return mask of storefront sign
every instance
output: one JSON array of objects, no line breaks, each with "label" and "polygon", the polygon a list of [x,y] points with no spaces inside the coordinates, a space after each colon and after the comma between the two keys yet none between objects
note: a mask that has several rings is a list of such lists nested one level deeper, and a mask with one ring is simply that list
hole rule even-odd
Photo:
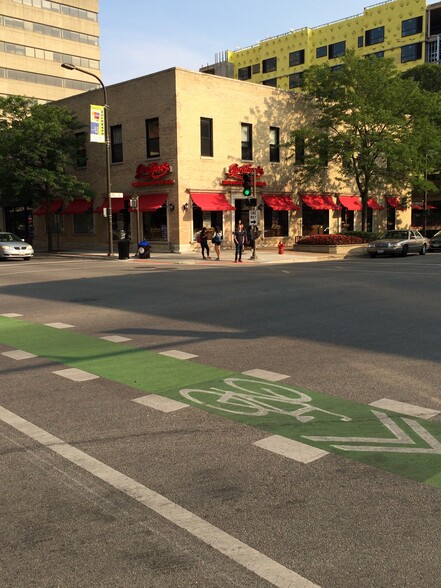
[{"label": "storefront sign", "polygon": [[248,174],[256,177],[256,187],[262,187],[266,186],[266,182],[260,181],[259,182],[259,178],[264,175],[264,169],[260,166],[253,167],[251,164],[237,165],[239,164],[233,164],[225,171],[227,178],[221,181],[222,185],[238,186],[242,186],[243,180],[243,174]]},{"label": "storefront sign", "polygon": [[135,178],[140,181],[131,183],[133,187],[156,185],[165,185],[174,184],[176,180],[169,179],[165,179],[165,176],[172,172],[171,166],[166,162],[159,163],[157,162],[153,162],[147,165],[143,164],[138,165],[135,174]]}]

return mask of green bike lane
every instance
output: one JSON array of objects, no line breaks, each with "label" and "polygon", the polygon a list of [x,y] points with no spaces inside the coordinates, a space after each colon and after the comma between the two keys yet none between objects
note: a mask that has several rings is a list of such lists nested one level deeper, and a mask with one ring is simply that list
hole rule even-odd
[{"label": "green bike lane", "polygon": [[355,402],[338,397],[228,371],[191,361],[185,361],[136,347],[126,343],[115,343],[71,330],[61,330],[15,318],[0,316],[0,343],[10,348],[25,351],[71,368],[75,368],[121,384],[146,394],[156,394],[217,414],[283,437],[424,483],[441,488],[441,423]]}]

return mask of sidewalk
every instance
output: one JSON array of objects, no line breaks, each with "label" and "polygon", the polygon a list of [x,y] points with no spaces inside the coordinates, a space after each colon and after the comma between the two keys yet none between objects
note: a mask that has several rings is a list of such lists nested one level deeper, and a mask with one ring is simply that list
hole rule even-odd
[{"label": "sidewalk", "polygon": [[[146,259],[140,259],[134,253],[130,253],[129,259],[121,260],[118,257],[118,251],[116,250],[113,257],[109,257],[107,252],[101,252],[82,250],[61,251],[52,253],[36,252],[36,257],[45,256],[108,260],[109,262],[151,264],[175,264],[217,266],[234,265],[234,250],[228,249],[221,252],[221,261],[215,261],[214,255],[211,259],[203,260],[199,251],[195,251],[184,253],[151,252],[151,257]],[[341,255],[319,254],[303,252],[295,252],[291,250],[285,250],[284,254],[278,254],[277,249],[262,249],[256,251],[256,259],[250,259],[252,251],[247,249],[242,256],[243,264],[252,265],[316,262],[322,262],[345,258]]]}]

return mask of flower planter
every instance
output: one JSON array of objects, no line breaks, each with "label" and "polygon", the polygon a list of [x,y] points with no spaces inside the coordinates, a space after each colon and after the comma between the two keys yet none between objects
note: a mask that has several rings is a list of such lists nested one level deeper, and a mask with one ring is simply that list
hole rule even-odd
[{"label": "flower planter", "polygon": [[307,245],[297,244],[292,247],[294,251],[302,252],[319,253],[339,255],[344,257],[348,256],[367,255],[367,244],[331,245]]}]

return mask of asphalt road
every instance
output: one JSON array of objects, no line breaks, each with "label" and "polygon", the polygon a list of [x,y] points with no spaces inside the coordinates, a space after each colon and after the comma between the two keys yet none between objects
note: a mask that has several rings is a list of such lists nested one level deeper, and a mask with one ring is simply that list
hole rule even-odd
[{"label": "asphalt road", "polygon": [[[0,264],[0,316],[0,340],[0,548],[0,585],[7,587],[210,587],[373,588],[438,588],[440,575],[441,465],[440,324],[441,255],[389,259],[360,259],[319,263],[259,265],[181,265],[110,260],[50,258]],[[206,391],[229,389],[226,380],[257,378],[266,398],[251,392],[210,408]],[[270,451],[258,444],[273,436],[323,452],[308,461]],[[307,392],[315,410],[299,416],[293,411],[310,405],[269,399],[270,394],[296,395]],[[133,400],[157,398],[183,402],[186,408],[169,412]],[[374,409],[370,404],[386,398],[417,409],[416,413]],[[341,432],[369,450],[341,449],[343,442],[310,440],[314,436],[340,438]],[[74,381],[55,373],[76,366],[94,379]],[[179,389],[198,390],[198,402],[188,401]],[[10,353],[19,349],[30,354],[19,360]],[[100,339],[111,335],[126,339],[113,343]],[[192,355],[187,359],[176,359],[176,351]],[[44,325],[65,324],[64,329]],[[420,409],[433,411],[427,418]]]}]

